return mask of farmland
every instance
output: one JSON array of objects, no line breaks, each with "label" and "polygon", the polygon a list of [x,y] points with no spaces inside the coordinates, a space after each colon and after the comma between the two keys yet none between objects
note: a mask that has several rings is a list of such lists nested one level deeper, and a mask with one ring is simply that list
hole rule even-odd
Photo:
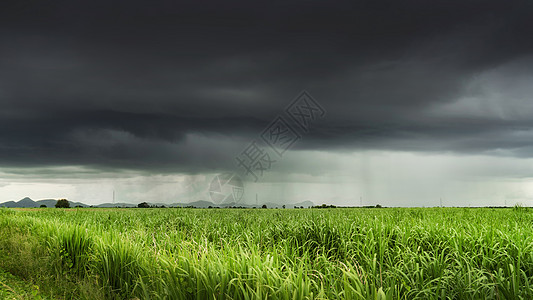
[{"label": "farmland", "polygon": [[209,298],[271,299],[478,299],[533,298],[533,209],[516,207],[504,209],[480,208],[399,208],[273,209],[187,209],[183,208],[151,209],[0,209],[0,270],[25,281],[29,295],[38,287],[39,293],[33,296],[39,299],[173,299]]}]

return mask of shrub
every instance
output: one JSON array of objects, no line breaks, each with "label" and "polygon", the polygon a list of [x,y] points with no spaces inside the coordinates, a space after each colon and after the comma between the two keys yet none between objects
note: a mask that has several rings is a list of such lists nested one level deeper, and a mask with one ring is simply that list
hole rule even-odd
[{"label": "shrub", "polygon": [[150,206],[147,202],[143,202],[138,204],[138,208],[149,208]]},{"label": "shrub", "polygon": [[68,200],[66,199],[60,199],[56,202],[55,207],[58,208],[70,208],[70,204]]}]

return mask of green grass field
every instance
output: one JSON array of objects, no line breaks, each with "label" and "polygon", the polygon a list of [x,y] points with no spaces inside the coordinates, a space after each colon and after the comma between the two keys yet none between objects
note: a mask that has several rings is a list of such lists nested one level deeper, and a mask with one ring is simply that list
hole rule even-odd
[{"label": "green grass field", "polygon": [[9,298],[68,299],[329,299],[533,299],[533,209],[517,207],[506,209],[475,208],[287,209],[34,209],[21,210],[0,209],[0,271],[0,280],[10,279],[12,283],[24,279],[24,284],[17,285],[19,292],[11,292],[0,285],[0,294]]}]

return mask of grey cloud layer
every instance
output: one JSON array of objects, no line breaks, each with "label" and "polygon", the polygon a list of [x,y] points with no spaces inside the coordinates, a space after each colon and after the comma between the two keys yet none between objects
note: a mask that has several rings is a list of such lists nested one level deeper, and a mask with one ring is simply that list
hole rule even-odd
[{"label": "grey cloud layer", "polygon": [[12,1],[0,14],[0,161],[3,166],[84,165],[191,172],[228,167],[235,153],[266,126],[301,89],[308,89],[329,113],[295,149],[348,150],[361,148],[529,156],[533,149],[530,137],[532,122],[531,89],[533,5],[525,1],[502,2],[496,1],[367,1],[330,3],[299,1],[270,1],[268,6],[239,2],[201,4],[170,1],[154,3],[138,2],[80,1],[28,2]]}]

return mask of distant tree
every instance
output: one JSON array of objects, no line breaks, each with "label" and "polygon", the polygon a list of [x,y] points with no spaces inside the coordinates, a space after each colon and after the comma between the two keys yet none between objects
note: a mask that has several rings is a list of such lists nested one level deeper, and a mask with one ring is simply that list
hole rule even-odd
[{"label": "distant tree", "polygon": [[46,208],[48,207],[44,204],[42,204],[41,203],[40,208]]},{"label": "distant tree", "polygon": [[335,205],[331,205],[323,204],[319,206],[314,206],[310,207],[314,209],[315,208],[321,209],[322,208],[336,208],[336,206]]},{"label": "distant tree", "polygon": [[75,208],[81,208],[84,207],[80,205],[76,205]]},{"label": "distant tree", "polygon": [[381,208],[383,207],[379,204],[378,204],[374,207],[377,208]]},{"label": "distant tree", "polygon": [[70,208],[70,204],[68,200],[66,199],[60,199],[56,202],[55,207],[58,208]]},{"label": "distant tree", "polygon": [[143,202],[138,204],[138,208],[149,208],[150,206],[147,202]]},{"label": "distant tree", "polygon": [[286,207],[286,205],[282,205],[282,208],[285,209]]},{"label": "distant tree", "polygon": [[267,207],[266,203],[265,205],[264,203],[262,206],[263,209],[266,209]]}]

